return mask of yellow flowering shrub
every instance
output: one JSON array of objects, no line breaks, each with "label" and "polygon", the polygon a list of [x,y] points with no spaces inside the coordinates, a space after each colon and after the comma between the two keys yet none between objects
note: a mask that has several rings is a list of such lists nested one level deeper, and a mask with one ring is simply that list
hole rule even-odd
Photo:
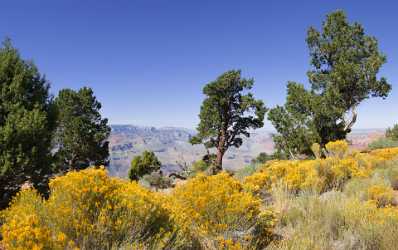
[{"label": "yellow flowering shrub", "polygon": [[390,160],[397,159],[398,153],[398,147],[394,148],[391,148],[377,149],[370,152],[370,155],[376,157],[380,160]]},{"label": "yellow flowering shrub", "polygon": [[[103,168],[91,168],[77,172],[73,171],[50,181],[50,197],[44,201],[34,189],[22,190],[14,199],[9,208],[0,212],[0,249],[90,249],[262,249],[275,239],[274,232],[294,232],[279,243],[275,240],[272,245],[280,247],[287,243],[289,249],[297,244],[296,238],[302,240],[304,245],[328,249],[335,243],[329,241],[347,233],[354,233],[363,246],[375,245],[374,249],[391,249],[398,233],[389,228],[398,228],[398,209],[393,188],[398,190],[398,148],[379,149],[366,153],[349,151],[346,141],[337,141],[326,145],[326,158],[317,158],[313,160],[275,160],[267,162],[252,175],[245,178],[242,183],[226,173],[211,176],[199,175],[178,186],[169,193],[153,192],[136,183],[110,177]],[[321,237],[325,244],[320,245],[316,237]],[[283,225],[291,227],[285,231]],[[312,229],[319,228],[319,234]],[[314,152],[319,149],[314,145]],[[307,193],[314,197],[306,197]]]},{"label": "yellow flowering shrub", "polygon": [[[71,238],[95,248],[105,242],[111,245],[117,242],[134,242],[138,241],[143,242],[154,243],[163,233],[164,235],[170,226],[170,222],[168,216],[168,211],[162,207],[162,199],[160,195],[152,192],[140,186],[134,182],[128,182],[113,178],[108,177],[106,171],[94,169],[89,169],[79,172],[71,172],[64,176],[55,179],[50,182],[50,188],[52,193],[48,201],[48,207],[56,223],[57,230],[64,232]],[[63,190],[69,190],[65,193]],[[134,227],[134,231],[130,230]]]},{"label": "yellow flowering shrub", "polygon": [[325,146],[326,150],[327,156],[332,157],[342,158],[346,156],[348,153],[348,143],[344,140],[338,140],[336,141],[327,143]]},{"label": "yellow flowering shrub", "polygon": [[272,182],[269,173],[265,171],[260,171],[246,177],[244,180],[244,187],[246,190],[255,194],[259,194],[263,191],[266,191],[270,189],[272,185]]},{"label": "yellow flowering shrub", "polygon": [[172,194],[172,204],[174,213],[177,223],[190,242],[197,242],[201,248],[210,249],[217,249],[221,246],[226,249],[240,249],[240,247],[246,248],[253,245],[260,247],[267,245],[272,238],[272,229],[274,225],[274,217],[271,211],[261,209],[261,202],[251,194],[244,191],[240,182],[226,173],[221,173],[214,176],[206,176],[201,174],[175,189]]},{"label": "yellow flowering shrub", "polygon": [[[134,183],[108,177],[104,168],[98,169],[91,168],[77,172],[73,171],[51,180],[50,185],[51,194],[47,202],[37,198],[34,203],[23,197],[32,197],[31,191],[22,191],[6,213],[6,220],[1,232],[4,237],[3,241],[8,249],[65,249],[65,246],[75,246],[82,249],[104,249],[117,248],[122,246],[159,247],[167,243],[172,232],[172,225],[168,210],[163,207],[163,199],[160,194],[155,194]],[[26,230],[26,234],[21,234],[19,230]],[[28,206],[33,206],[41,209],[34,209]]]},{"label": "yellow flowering shrub", "polygon": [[289,190],[296,192],[307,189],[318,189],[320,184],[321,184],[315,168],[316,161],[307,160],[305,161],[292,161],[285,160],[281,161],[273,161],[268,166],[263,168],[259,171],[250,176],[246,177],[244,180],[244,187],[248,190],[256,194],[259,194],[265,190],[271,190],[272,185],[280,182],[284,183]]},{"label": "yellow flowering shrub", "polygon": [[73,243],[68,244],[64,234],[60,232],[53,232],[48,226],[43,215],[44,211],[44,205],[42,199],[34,189],[26,189],[17,194],[17,196],[13,199],[11,207],[3,212],[2,215],[5,219],[5,223],[1,228],[0,232],[3,238],[2,245],[7,249],[25,250],[26,249],[65,249],[67,246],[72,247]]},{"label": "yellow flowering shrub", "polygon": [[368,199],[374,202],[379,207],[384,207],[390,205],[392,205],[394,200],[394,195],[393,190],[390,186],[384,185],[378,184],[380,185],[373,185],[369,187],[367,191],[368,193]]},{"label": "yellow flowering shrub", "polygon": [[274,183],[282,182],[290,191],[297,192],[304,190],[317,190],[323,192],[336,188],[341,189],[344,184],[349,180],[353,178],[364,178],[369,177],[376,168],[388,167],[388,163],[394,160],[398,160],[398,148],[376,150],[369,153],[364,153],[354,152],[348,153],[348,144],[344,141],[329,142],[326,146],[328,156],[324,159],[304,160],[287,160],[273,161],[265,164],[259,171],[244,179],[244,185],[246,189],[256,194],[262,194],[269,191]]}]

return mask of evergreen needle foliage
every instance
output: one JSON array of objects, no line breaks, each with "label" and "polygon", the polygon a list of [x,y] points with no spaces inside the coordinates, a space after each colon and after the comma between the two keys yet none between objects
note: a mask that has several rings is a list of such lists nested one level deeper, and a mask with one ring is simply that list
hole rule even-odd
[{"label": "evergreen needle foliage", "polygon": [[107,165],[109,156],[108,145],[109,144],[107,140],[111,129],[107,124],[108,120],[102,118],[100,112],[101,104],[96,98],[91,88],[84,87],[77,91],[66,89],[61,90],[55,100],[55,104],[57,111],[57,128],[54,139],[56,152],[55,158],[57,167],[63,171],[74,169],[83,169],[93,165]]},{"label": "evergreen needle foliage", "polygon": [[51,140],[55,123],[55,118],[52,104],[52,100],[49,94],[49,84],[45,78],[40,74],[33,62],[22,59],[18,51],[12,45],[10,40],[6,40],[0,50],[0,208],[4,208],[23,183],[28,182],[32,183],[37,189],[43,192],[47,189],[47,180],[52,172],[51,157],[50,153],[51,147]]},{"label": "evergreen needle foliage", "polygon": [[330,141],[345,139],[357,119],[356,109],[361,102],[370,97],[387,97],[392,87],[384,77],[378,78],[377,76],[381,67],[386,61],[386,57],[378,50],[378,43],[375,37],[366,35],[362,26],[358,23],[349,23],[343,11],[337,11],[328,15],[322,26],[322,32],[311,27],[308,31],[306,40],[309,48],[311,60],[311,68],[307,73],[311,87],[308,91],[303,85],[290,81],[287,86],[287,98],[285,106],[278,106],[270,111],[268,117],[279,133],[274,138],[277,150],[287,156],[293,158],[300,154],[311,155],[311,145],[316,142],[323,148]]},{"label": "evergreen needle foliage", "polygon": [[262,101],[255,99],[252,93],[246,92],[253,87],[254,79],[241,78],[241,71],[231,70],[221,75],[214,81],[209,83],[204,87],[203,92],[206,96],[202,104],[199,116],[200,122],[197,128],[198,134],[191,139],[191,144],[198,144],[203,143],[207,149],[216,147],[217,151],[217,155],[214,168],[212,172],[216,173],[222,170],[222,159],[229,147],[239,147],[243,144],[242,136],[250,137],[249,130],[263,127],[264,116],[267,110]]}]

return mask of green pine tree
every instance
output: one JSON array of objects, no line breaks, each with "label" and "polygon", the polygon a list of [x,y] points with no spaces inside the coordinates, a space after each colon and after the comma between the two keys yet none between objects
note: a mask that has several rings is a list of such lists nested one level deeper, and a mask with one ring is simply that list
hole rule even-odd
[{"label": "green pine tree", "polygon": [[61,90],[55,100],[55,104],[57,112],[57,127],[54,140],[55,144],[55,150],[56,166],[62,171],[66,171],[72,169],[83,169],[93,165],[97,166],[102,165],[107,165],[109,155],[108,144],[107,140],[111,130],[108,124],[108,120],[102,118],[100,112],[101,104],[94,95],[92,89],[85,87],[77,91],[66,89]]},{"label": "green pine tree", "polygon": [[239,147],[243,144],[242,136],[250,137],[249,130],[263,127],[264,116],[267,110],[262,101],[254,98],[252,93],[248,92],[252,87],[255,80],[242,78],[240,71],[232,70],[221,75],[214,81],[209,83],[204,87],[203,92],[206,96],[202,104],[199,116],[200,122],[197,129],[199,133],[191,139],[191,144],[204,144],[206,148],[217,148],[217,153],[215,163],[211,172],[216,173],[222,170],[222,161],[224,155],[230,147]]},{"label": "green pine tree", "polygon": [[22,59],[18,51],[12,45],[10,40],[6,40],[0,50],[0,208],[5,207],[13,196],[25,182],[29,182],[42,192],[46,192],[48,177],[52,174],[50,150],[51,150],[51,140],[55,122],[54,115],[52,111],[52,102],[49,93],[49,84],[45,78],[40,74],[33,62]]},{"label": "green pine tree", "polygon": [[351,130],[357,119],[356,109],[362,101],[371,97],[379,97],[386,98],[392,87],[384,77],[378,78],[379,69],[386,61],[386,56],[379,51],[376,38],[365,34],[363,27],[358,23],[349,23],[343,11],[337,11],[328,15],[322,27],[322,31],[318,31],[312,26],[308,31],[306,40],[310,51],[311,63],[311,68],[307,73],[311,87],[308,91],[303,85],[291,81],[288,85],[288,93],[285,105],[276,107],[269,112],[269,118],[279,133],[274,137],[277,149],[286,155],[292,157],[302,154],[310,154],[311,143],[318,142],[322,147],[330,141],[344,139]]}]

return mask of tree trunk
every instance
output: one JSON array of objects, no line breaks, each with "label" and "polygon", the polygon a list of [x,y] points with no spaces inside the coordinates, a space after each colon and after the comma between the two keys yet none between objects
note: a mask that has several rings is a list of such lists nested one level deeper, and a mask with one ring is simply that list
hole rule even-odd
[{"label": "tree trunk", "polygon": [[222,164],[223,158],[225,151],[225,131],[222,131],[219,140],[217,150],[217,155],[215,165],[213,169],[213,174],[216,174],[222,171]]},{"label": "tree trunk", "polygon": [[346,125],[344,129],[344,130],[349,132],[349,130],[350,132],[353,125],[354,125],[357,119],[356,105],[351,108],[351,110],[352,116],[349,122],[345,121]]},{"label": "tree trunk", "polygon": [[214,169],[216,171],[212,171],[215,173],[213,174],[217,174],[217,173],[222,171],[222,164],[224,152],[222,150],[218,149],[217,154],[216,161]]}]

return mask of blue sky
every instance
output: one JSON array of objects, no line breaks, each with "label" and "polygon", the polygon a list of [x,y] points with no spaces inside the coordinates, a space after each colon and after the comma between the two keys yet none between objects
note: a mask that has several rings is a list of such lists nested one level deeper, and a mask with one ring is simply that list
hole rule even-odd
[{"label": "blue sky", "polygon": [[[91,86],[103,105],[102,113],[113,123],[164,126],[194,127],[198,121],[197,117],[203,97],[201,92],[203,85],[230,69],[242,69],[243,75],[255,78],[254,92],[257,97],[263,99],[268,107],[284,103],[286,91],[286,82],[290,80],[306,83],[306,72],[309,68],[309,58],[305,38],[307,28],[312,25],[319,28],[327,13],[339,9],[345,10],[350,20],[362,23],[367,33],[378,37],[380,49],[387,55],[388,61],[382,69],[380,75],[385,76],[393,86],[393,91],[387,100],[374,99],[364,102],[359,109],[359,117],[355,128],[382,128],[398,122],[398,34],[396,30],[398,26],[398,3],[394,1],[295,1],[173,0],[119,0],[115,1],[41,0],[13,0],[2,2],[0,9],[0,39],[9,36],[25,58],[32,59],[52,83],[52,93],[56,94],[59,89],[67,87],[77,89],[83,86]],[[265,128],[269,130],[272,126],[267,120]]]}]

